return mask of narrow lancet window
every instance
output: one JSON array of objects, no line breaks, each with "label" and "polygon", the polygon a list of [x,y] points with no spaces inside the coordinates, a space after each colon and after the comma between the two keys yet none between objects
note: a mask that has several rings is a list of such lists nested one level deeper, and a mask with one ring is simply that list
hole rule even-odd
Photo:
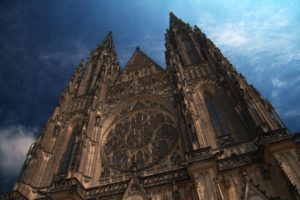
[{"label": "narrow lancet window", "polygon": [[214,130],[217,137],[220,137],[225,136],[230,134],[230,131],[229,126],[226,120],[226,108],[222,107],[219,106],[217,99],[211,96],[206,96],[205,98],[205,102],[207,110],[208,111],[211,122],[212,125]]},{"label": "narrow lancet window", "polygon": [[186,65],[190,65],[196,63],[198,60],[198,58],[196,54],[195,53],[196,50],[195,49],[193,46],[193,45],[189,39],[185,38],[183,41],[185,48],[185,52],[187,55],[187,59],[188,59],[186,63],[188,64]]},{"label": "narrow lancet window", "polygon": [[76,136],[78,135],[79,131],[80,130],[78,124],[74,129],[71,135],[71,137],[68,143],[68,145],[63,158],[63,162],[62,162],[60,170],[60,174],[65,174],[67,171],[69,167],[71,160],[75,144],[76,144]]}]

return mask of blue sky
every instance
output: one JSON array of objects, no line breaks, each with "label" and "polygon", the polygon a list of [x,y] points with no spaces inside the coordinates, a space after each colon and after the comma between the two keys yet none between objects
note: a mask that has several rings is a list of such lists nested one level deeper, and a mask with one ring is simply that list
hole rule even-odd
[{"label": "blue sky", "polygon": [[293,132],[300,131],[300,100],[300,25],[300,0],[279,0],[275,1],[267,0],[221,1],[207,0],[139,0],[79,1],[75,0],[25,1],[1,0],[0,5],[0,133],[0,192],[9,190],[24,160],[26,152],[58,102],[61,93],[70,78],[81,58],[86,59],[93,48],[102,41],[109,30],[113,32],[114,43],[121,66],[124,66],[135,49],[137,45],[154,60],[164,67],[164,35],[168,26],[169,18],[168,14],[171,10],[180,18],[191,25],[198,25],[205,34],[215,43],[234,66],[272,103],[287,126]]}]

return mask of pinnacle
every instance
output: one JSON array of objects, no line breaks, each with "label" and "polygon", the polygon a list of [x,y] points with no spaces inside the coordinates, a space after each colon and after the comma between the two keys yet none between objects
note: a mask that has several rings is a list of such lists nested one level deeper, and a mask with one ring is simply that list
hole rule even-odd
[{"label": "pinnacle", "polygon": [[104,40],[102,45],[105,46],[112,48],[113,48],[113,44],[112,33],[113,32],[109,31]]},{"label": "pinnacle", "polygon": [[84,60],[82,58],[79,63],[79,66],[83,66]]},{"label": "pinnacle", "polygon": [[172,12],[169,13],[170,17],[170,25],[169,25],[170,27],[174,26],[177,27],[181,27],[179,26],[184,27],[188,25],[185,23]]},{"label": "pinnacle", "polygon": [[80,77],[80,73],[81,74],[83,70],[84,61],[85,60],[81,59],[78,65],[77,66],[77,67],[74,74],[73,75],[72,79],[75,79],[73,78],[79,75]]},{"label": "pinnacle", "polygon": [[171,20],[174,19],[178,19],[174,13],[172,12],[170,12],[169,15]]},{"label": "pinnacle", "polygon": [[77,71],[82,71],[83,65],[84,65],[84,61],[85,60],[81,59],[78,65],[77,66],[76,72]]},{"label": "pinnacle", "polygon": [[170,25],[178,23],[180,21],[182,21],[172,12],[169,13],[170,17]]},{"label": "pinnacle", "polygon": [[106,52],[111,52],[115,53],[114,50],[112,35],[112,33],[113,32],[109,31],[100,45],[96,45],[98,46],[92,51],[91,55],[96,56],[101,54],[99,53],[105,49],[106,49]]}]

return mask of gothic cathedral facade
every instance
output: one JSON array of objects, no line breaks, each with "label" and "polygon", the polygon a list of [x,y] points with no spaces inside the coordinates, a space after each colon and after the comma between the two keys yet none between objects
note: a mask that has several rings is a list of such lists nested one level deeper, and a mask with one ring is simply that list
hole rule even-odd
[{"label": "gothic cathedral facade", "polygon": [[81,62],[62,95],[59,103],[37,140],[30,148],[19,178],[16,182],[12,192],[1,194],[0,199],[45,199],[132,200],[236,200],[299,199],[300,183],[300,164],[297,152],[297,146],[289,132],[280,120],[270,103],[260,95],[258,91],[244,79],[222,54],[218,48],[196,26],[192,28],[170,12],[170,25],[165,36],[167,69],[162,68],[138,48],[123,69],[119,67],[113,45],[112,34],[108,34],[101,45],[94,49],[86,63]]}]

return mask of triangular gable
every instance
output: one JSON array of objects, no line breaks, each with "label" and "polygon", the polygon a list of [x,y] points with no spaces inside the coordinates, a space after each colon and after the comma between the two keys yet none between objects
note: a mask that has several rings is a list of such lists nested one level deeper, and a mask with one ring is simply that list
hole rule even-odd
[{"label": "triangular gable", "polygon": [[254,185],[251,181],[247,180],[246,181],[246,182],[244,190],[244,196],[243,200],[266,200],[270,199],[263,190],[260,189],[259,186]]},{"label": "triangular gable", "polygon": [[138,179],[135,177],[133,178],[132,178],[123,196],[122,200],[147,200],[150,198],[147,198],[146,192],[143,187],[140,183]]},{"label": "triangular gable", "polygon": [[142,68],[149,68],[153,67],[158,70],[163,71],[163,69],[148,56],[137,47],[136,50],[129,60],[126,66],[125,65],[124,73],[130,72],[133,71],[137,71],[141,69]]}]

